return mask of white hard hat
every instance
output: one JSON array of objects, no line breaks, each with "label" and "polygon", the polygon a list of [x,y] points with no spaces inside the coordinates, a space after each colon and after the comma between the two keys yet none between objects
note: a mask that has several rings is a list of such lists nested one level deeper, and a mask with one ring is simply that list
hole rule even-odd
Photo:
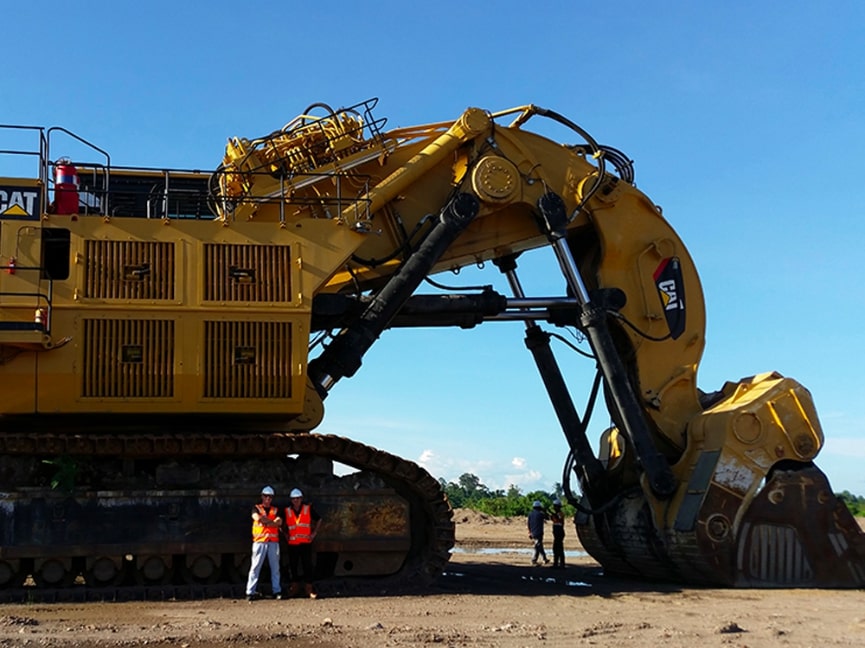
[{"label": "white hard hat", "polygon": [[542,506],[541,502],[539,500],[535,500],[533,503],[533,508],[541,508]]},{"label": "white hard hat", "polygon": [[296,488],[292,490],[290,494],[290,498],[294,498],[298,497],[302,498],[303,497],[302,490]]},{"label": "white hard hat", "polygon": [[562,503],[559,499],[555,499],[552,503],[554,504],[552,505],[558,507],[562,505]]},{"label": "white hard hat", "polygon": [[274,492],[273,488],[269,486],[266,486],[262,489],[261,494],[264,495],[268,495],[273,496]]}]

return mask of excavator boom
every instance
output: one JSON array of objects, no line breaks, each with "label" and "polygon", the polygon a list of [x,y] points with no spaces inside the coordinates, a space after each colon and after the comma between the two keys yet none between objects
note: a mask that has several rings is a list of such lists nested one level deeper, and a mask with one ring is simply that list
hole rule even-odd
[{"label": "excavator boom", "polygon": [[[372,232],[322,292],[333,290],[348,300],[369,295],[309,367],[310,379],[324,398],[338,380],[357,373],[364,353],[385,329],[409,317],[411,326],[435,321],[428,298],[424,317],[413,313],[421,299],[413,295],[425,277],[441,270],[491,260],[508,278],[515,300],[525,298],[517,274],[517,258],[524,250],[549,245],[561,269],[566,295],[540,317],[554,324],[575,326],[588,340],[614,427],[604,433],[598,458],[586,436],[587,417],[579,417],[549,346],[549,336],[538,326],[538,309],[512,308],[509,315],[526,321],[526,338],[571,448],[570,463],[582,491],[577,527],[584,545],[610,570],[646,577],[742,586],[862,586],[865,551],[862,534],[813,461],[824,441],[810,394],[793,380],[771,373],[744,379],[711,396],[697,389],[696,372],[706,339],[703,296],[696,270],[685,246],[654,203],[634,186],[631,162],[617,150],[600,145],[576,124],[555,112],[531,105],[494,114],[471,108],[454,122],[409,129],[408,135],[376,132],[345,159],[358,191],[336,216],[358,231]],[[243,192],[222,191],[221,198],[232,205],[250,196],[286,195],[256,186],[302,184],[312,170],[290,166],[271,152],[329,131],[344,132],[358,126],[350,111],[336,111],[280,133],[245,156],[228,155],[220,172],[245,179]],[[524,129],[526,123],[535,118],[551,119],[581,138],[579,144],[558,144]],[[479,294],[477,308],[467,307],[463,317],[491,318],[508,312],[508,298],[499,295],[499,311],[491,315]],[[251,218],[275,218],[282,205],[258,204],[244,212]],[[379,152],[375,163],[352,164],[374,150]],[[442,301],[452,319],[456,295]],[[222,210],[221,218],[237,217],[237,211]],[[328,170],[344,163],[328,159]]]}]

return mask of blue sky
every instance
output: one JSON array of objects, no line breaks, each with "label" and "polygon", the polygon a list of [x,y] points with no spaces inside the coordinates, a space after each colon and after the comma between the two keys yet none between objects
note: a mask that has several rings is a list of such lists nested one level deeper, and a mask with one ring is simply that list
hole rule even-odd
[{"label": "blue sky", "polygon": [[[219,162],[228,136],[258,136],[280,127],[314,101],[340,106],[379,96],[378,112],[393,127],[453,119],[470,105],[496,111],[530,102],[560,112],[635,160],[637,185],[656,202],[687,244],[702,276],[708,316],[707,347],[699,375],[703,389],[773,369],[800,381],[813,393],[827,440],[818,462],[836,489],[865,494],[865,417],[862,247],[865,242],[865,189],[861,178],[865,145],[865,4],[848,0],[825,4],[789,2],[452,2],[421,3],[163,2],[113,2],[18,2],[4,9],[4,49],[0,77],[0,122],[65,127],[110,152],[113,164],[211,169]],[[386,333],[367,355],[360,373],[334,387],[320,431],[349,436],[423,463],[435,476],[451,479],[470,471],[492,488],[548,489],[560,479],[566,446],[522,338],[521,324],[487,324],[473,331],[399,331]],[[562,293],[549,252],[537,251],[521,266],[526,291],[541,295]],[[579,408],[593,368],[558,347]],[[493,269],[443,280],[500,284]],[[592,420],[592,439],[606,426],[605,416]]]}]

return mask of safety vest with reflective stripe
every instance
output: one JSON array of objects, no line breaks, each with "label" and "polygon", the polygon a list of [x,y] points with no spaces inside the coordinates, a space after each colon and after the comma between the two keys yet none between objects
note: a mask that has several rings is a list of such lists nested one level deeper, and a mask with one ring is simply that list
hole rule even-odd
[{"label": "safety vest with reflective stripe", "polygon": [[294,545],[307,544],[312,542],[311,531],[311,510],[309,504],[304,504],[297,515],[292,507],[286,508],[286,514],[285,518],[288,531],[288,541],[289,545]]},{"label": "safety vest with reflective stripe", "polygon": [[[278,534],[279,530],[277,526],[265,526],[258,520],[253,520],[252,530],[253,542],[278,542],[279,538]],[[277,516],[278,511],[276,507],[270,507],[270,509],[265,509],[263,505],[256,505],[259,517],[263,516],[269,519],[274,520]]]}]

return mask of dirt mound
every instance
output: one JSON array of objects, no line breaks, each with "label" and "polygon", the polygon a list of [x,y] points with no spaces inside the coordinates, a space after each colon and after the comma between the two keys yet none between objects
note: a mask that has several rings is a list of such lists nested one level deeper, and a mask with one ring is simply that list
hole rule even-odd
[{"label": "dirt mound", "polygon": [[460,547],[489,547],[518,548],[530,546],[527,533],[526,518],[522,517],[503,517],[490,515],[469,509],[454,509],[454,516],[456,545]]},{"label": "dirt mound", "polygon": [[458,508],[453,510],[453,519],[457,525],[463,524],[494,525],[505,526],[509,526],[517,524],[521,525],[525,525],[525,518],[521,517],[512,517],[494,516],[466,508]]}]

